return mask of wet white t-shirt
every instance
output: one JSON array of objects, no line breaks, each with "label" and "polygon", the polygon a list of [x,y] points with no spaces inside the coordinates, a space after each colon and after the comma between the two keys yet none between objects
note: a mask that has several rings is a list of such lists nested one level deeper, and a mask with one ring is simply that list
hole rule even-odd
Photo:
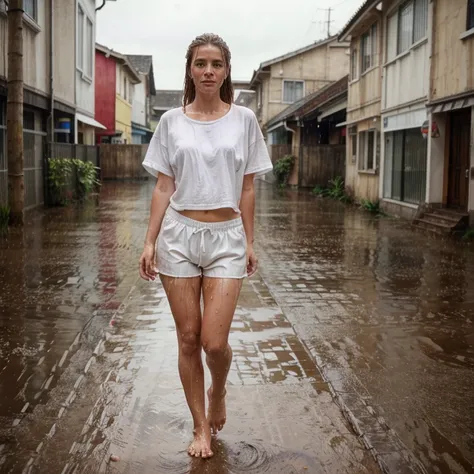
[{"label": "wet white t-shirt", "polygon": [[194,120],[185,115],[182,108],[171,109],[162,116],[154,134],[143,162],[145,169],[155,177],[160,172],[175,179],[176,189],[170,200],[170,206],[176,210],[209,210],[223,208],[231,208],[240,213],[239,206],[242,190],[244,174],[264,174],[272,169],[272,165],[263,136],[254,113],[248,108],[232,104],[228,114],[216,120],[205,122]]}]

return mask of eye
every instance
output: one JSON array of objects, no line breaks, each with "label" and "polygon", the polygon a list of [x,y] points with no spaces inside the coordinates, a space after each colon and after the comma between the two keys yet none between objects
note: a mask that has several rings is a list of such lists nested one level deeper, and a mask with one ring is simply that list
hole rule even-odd
[{"label": "eye", "polygon": [[223,67],[223,64],[221,63],[214,63],[214,67],[219,68]]}]

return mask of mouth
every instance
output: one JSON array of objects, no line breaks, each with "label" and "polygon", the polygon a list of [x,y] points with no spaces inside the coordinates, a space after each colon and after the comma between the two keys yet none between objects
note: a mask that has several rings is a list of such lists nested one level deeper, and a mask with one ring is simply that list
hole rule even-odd
[{"label": "mouth", "polygon": [[202,84],[208,85],[212,85],[216,83],[213,81],[203,81]]}]

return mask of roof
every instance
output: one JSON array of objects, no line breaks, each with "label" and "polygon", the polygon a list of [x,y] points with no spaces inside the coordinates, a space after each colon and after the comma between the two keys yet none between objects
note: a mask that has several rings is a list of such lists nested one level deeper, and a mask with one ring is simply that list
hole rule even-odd
[{"label": "roof", "polygon": [[151,109],[163,110],[167,110],[178,107],[182,106],[183,90],[157,90],[155,96],[151,98]]},{"label": "roof", "polygon": [[129,61],[137,72],[143,74],[147,75],[149,79],[150,91],[150,95],[155,95],[156,91],[153,68],[153,55],[133,55],[127,54],[126,56]]},{"label": "roof", "polygon": [[345,41],[352,30],[354,26],[356,26],[363,17],[365,13],[371,10],[379,4],[382,0],[365,0],[356,12],[344,27],[341,31],[338,36],[338,41]]},{"label": "roof", "polygon": [[128,69],[131,76],[135,79],[135,83],[141,82],[141,79],[138,73],[129,60],[126,56],[98,43],[96,43],[95,47],[97,52],[98,50],[107,56],[111,56],[118,61]]},{"label": "roof", "polygon": [[285,54],[272,59],[261,63],[258,70],[254,71],[252,78],[250,82],[250,88],[254,87],[254,83],[260,73],[266,68],[272,65],[286,60],[307,52],[335,41],[339,38],[335,35],[330,37],[323,40],[313,42],[312,44],[306,46]]},{"label": "roof", "polygon": [[248,107],[252,101],[255,97],[255,93],[254,91],[246,90],[239,90],[234,101],[237,105]]},{"label": "roof", "polygon": [[348,75],[347,75],[337,81],[331,83],[311,94],[301,99],[288,107],[270,120],[267,124],[267,128],[268,128],[282,121],[293,119],[306,115],[330,101],[342,95],[347,93],[348,87]]}]

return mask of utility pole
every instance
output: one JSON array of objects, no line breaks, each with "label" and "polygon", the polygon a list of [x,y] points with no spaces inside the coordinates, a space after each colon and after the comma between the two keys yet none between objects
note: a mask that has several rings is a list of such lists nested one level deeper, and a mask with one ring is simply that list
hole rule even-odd
[{"label": "utility pole", "polygon": [[8,71],[7,124],[7,145],[8,167],[8,196],[10,211],[10,223],[23,226],[24,222],[24,155],[23,132],[23,17],[24,11],[23,0],[10,0],[8,11]]},{"label": "utility pole", "polygon": [[327,29],[327,37],[329,38],[331,36],[330,33],[331,15],[331,12],[332,10],[329,6],[328,11]]}]

